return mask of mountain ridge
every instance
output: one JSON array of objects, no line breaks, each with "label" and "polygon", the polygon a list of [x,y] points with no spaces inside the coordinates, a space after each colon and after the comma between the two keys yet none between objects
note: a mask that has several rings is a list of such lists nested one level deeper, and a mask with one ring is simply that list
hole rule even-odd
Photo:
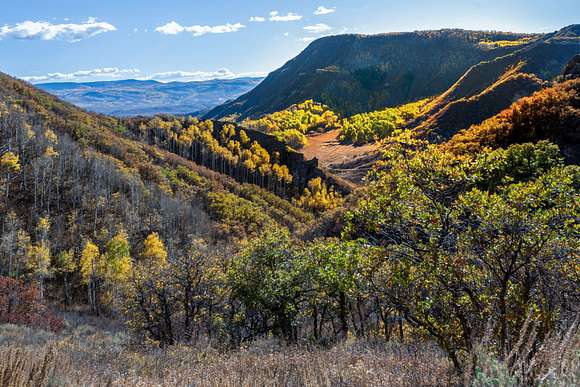
[{"label": "mountain ridge", "polygon": [[201,81],[183,82],[176,81],[166,82],[132,79],[108,81],[39,83],[34,86],[87,110],[117,116],[168,114],[200,114],[255,87],[264,78],[254,77],[242,77],[231,79],[218,79]]},{"label": "mountain ridge", "polygon": [[221,118],[238,113],[240,118],[253,117],[279,110],[308,99],[323,103],[344,114],[350,114],[374,110],[391,105],[396,105],[441,93],[457,80],[469,67],[484,60],[512,52],[515,47],[499,47],[493,50],[479,44],[483,39],[502,40],[538,39],[540,35],[446,29],[434,31],[422,31],[373,35],[339,35],[321,38],[313,42],[303,51],[280,68],[270,73],[266,79],[252,91],[209,112],[206,118]]},{"label": "mountain ridge", "polygon": [[[578,25],[572,25],[550,34],[522,34],[498,32],[470,31],[452,29],[371,35],[339,35],[322,38],[313,42],[300,54],[272,73],[253,90],[210,111],[205,117],[220,119],[227,117],[239,119],[259,116],[281,110],[291,105],[310,99],[320,102],[345,115],[381,109],[388,106],[395,106],[444,93],[474,66],[508,56],[524,48],[539,45],[545,49],[554,51],[550,55],[557,58],[551,67],[542,67],[543,72],[538,74],[543,80],[559,74],[563,65],[574,55],[567,52],[574,51],[578,34]],[[490,83],[482,82],[481,90],[485,89]],[[529,67],[534,67],[534,60],[542,62],[533,58]],[[491,76],[490,82],[498,77]]]}]

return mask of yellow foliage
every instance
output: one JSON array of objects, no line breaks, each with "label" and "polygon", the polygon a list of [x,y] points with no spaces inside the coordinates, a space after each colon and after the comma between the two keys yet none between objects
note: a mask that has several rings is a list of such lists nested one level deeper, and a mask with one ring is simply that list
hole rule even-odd
[{"label": "yellow foliage", "polygon": [[44,132],[44,134],[45,138],[51,142],[53,144],[58,144],[58,139],[57,135],[51,130],[49,129]]},{"label": "yellow foliage", "polygon": [[45,151],[44,154],[44,156],[49,158],[56,157],[60,154],[51,146],[48,146]]},{"label": "yellow foliage", "polygon": [[19,156],[11,152],[5,152],[0,158],[0,172],[14,173],[18,173],[21,169]]},{"label": "yellow foliage", "polygon": [[37,231],[41,236],[42,239],[45,239],[50,229],[50,220],[46,217],[41,217],[37,225]]},{"label": "yellow foliage", "polygon": [[99,248],[92,241],[88,240],[85,244],[84,248],[81,254],[80,261],[80,269],[82,277],[84,283],[88,283],[91,277],[97,275],[99,269],[100,263],[100,255]]},{"label": "yellow foliage", "polygon": [[167,264],[168,253],[163,242],[159,237],[158,233],[154,232],[148,236],[144,242],[144,249],[142,254],[143,258],[149,261],[163,265]]},{"label": "yellow foliage", "polygon": [[339,207],[343,202],[343,198],[339,193],[335,192],[333,188],[328,189],[326,185],[320,177],[309,180],[308,187],[304,189],[304,193],[296,202],[298,206],[318,212],[322,212],[331,209]]},{"label": "yellow foliage", "polygon": [[50,268],[51,258],[50,249],[48,243],[42,240],[39,244],[29,246],[28,257],[27,265],[29,270],[33,272],[35,276],[42,278],[48,277],[50,273]]}]

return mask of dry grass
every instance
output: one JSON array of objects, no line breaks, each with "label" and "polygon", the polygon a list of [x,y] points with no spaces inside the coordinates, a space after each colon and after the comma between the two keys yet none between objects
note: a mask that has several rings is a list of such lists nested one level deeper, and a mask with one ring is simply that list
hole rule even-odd
[{"label": "dry grass", "polygon": [[0,358],[9,360],[0,363],[0,385],[5,386],[190,386],[392,386],[449,385],[456,384],[457,380],[446,357],[437,347],[430,345],[403,345],[394,343],[353,341],[327,349],[311,349],[296,347],[285,347],[274,341],[261,341],[235,351],[223,353],[207,348],[183,346],[176,346],[164,351],[152,346],[132,346],[129,338],[122,333],[109,332],[82,324],[63,335],[35,333],[29,329],[12,326],[0,326],[0,335],[4,340],[0,347]]},{"label": "dry grass", "polygon": [[325,386],[434,386],[460,385],[483,386],[521,386],[525,385],[554,386],[580,385],[580,337],[576,323],[562,336],[552,336],[538,351],[531,351],[535,335],[533,324],[525,327],[519,341],[503,362],[487,352],[483,344],[477,351],[477,365],[473,374],[465,374],[461,381],[444,354],[435,346],[427,343],[415,344],[386,343],[382,341],[351,341],[328,349],[285,346],[274,340],[259,341],[238,350],[222,353],[207,346],[176,346],[164,351],[153,345],[135,345],[121,327],[108,324],[104,321],[69,316],[68,321],[73,323],[61,335],[12,325],[0,325],[0,385],[4,387],[45,386]]},{"label": "dry grass", "polygon": [[476,349],[474,353],[478,360],[473,374],[469,371],[464,377],[465,382],[475,387],[494,386],[580,386],[580,334],[578,328],[578,317],[567,330],[560,335],[553,333],[545,339],[540,347],[536,349],[537,325],[528,318],[521,331],[518,340],[509,353],[506,353],[501,361],[489,351],[485,339]]}]

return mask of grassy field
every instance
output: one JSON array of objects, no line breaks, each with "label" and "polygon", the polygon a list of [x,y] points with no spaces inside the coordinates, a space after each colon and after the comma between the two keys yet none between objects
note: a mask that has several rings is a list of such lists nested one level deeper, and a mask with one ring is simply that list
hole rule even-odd
[{"label": "grassy field", "polygon": [[384,386],[455,385],[459,380],[446,356],[436,346],[426,343],[404,344],[354,340],[328,348],[289,347],[272,340],[259,341],[235,350],[222,352],[201,343],[193,346],[178,345],[164,351],[153,345],[136,345],[122,329],[102,320],[74,317],[67,319],[68,327],[58,334],[11,325],[0,326],[0,369],[0,385],[8,387],[15,386]]},{"label": "grassy field", "polygon": [[457,374],[443,352],[433,344],[386,342],[382,340],[352,340],[326,348],[310,348],[306,346],[286,346],[275,340],[261,340],[230,351],[220,351],[202,342],[190,346],[178,345],[163,350],[153,344],[136,344],[120,325],[103,319],[68,314],[66,329],[59,334],[8,324],[0,326],[0,385],[4,387],[39,386],[464,386],[520,386],[527,385],[550,386],[567,386],[578,385],[580,378],[580,336],[575,325],[560,337],[553,337],[532,354],[528,335],[524,335],[510,354],[501,361],[483,351],[484,342],[477,351],[478,367]]}]

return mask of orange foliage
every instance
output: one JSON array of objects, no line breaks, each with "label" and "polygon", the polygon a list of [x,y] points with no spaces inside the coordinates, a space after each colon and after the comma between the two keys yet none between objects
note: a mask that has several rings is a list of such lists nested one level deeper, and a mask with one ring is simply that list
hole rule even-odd
[{"label": "orange foliage", "polygon": [[442,146],[458,154],[479,152],[483,147],[504,147],[516,143],[534,142],[545,139],[552,140],[562,147],[563,153],[573,160],[577,158],[575,149],[580,141],[580,79],[575,79],[546,88],[516,102],[509,108],[479,124],[459,132],[447,143]]}]

